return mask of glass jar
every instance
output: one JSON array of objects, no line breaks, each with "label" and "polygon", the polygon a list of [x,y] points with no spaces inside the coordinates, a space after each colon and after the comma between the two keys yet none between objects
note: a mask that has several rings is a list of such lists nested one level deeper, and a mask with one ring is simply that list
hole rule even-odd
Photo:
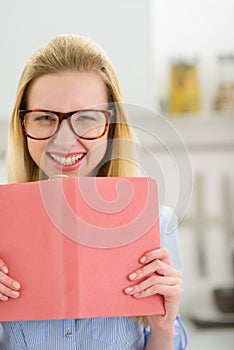
[{"label": "glass jar", "polygon": [[170,79],[169,104],[169,113],[196,112],[200,111],[200,95],[198,79],[198,68],[196,59],[186,59],[175,62],[172,62],[170,68]]},{"label": "glass jar", "polygon": [[218,78],[216,95],[215,102],[215,110],[220,111],[233,111],[234,113],[234,54],[229,54],[231,55],[222,55],[218,56]]}]

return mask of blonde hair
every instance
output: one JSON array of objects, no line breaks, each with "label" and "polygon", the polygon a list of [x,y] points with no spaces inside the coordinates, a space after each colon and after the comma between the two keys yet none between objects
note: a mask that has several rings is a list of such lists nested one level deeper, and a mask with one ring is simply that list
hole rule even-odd
[{"label": "blonde hair", "polygon": [[30,83],[38,77],[48,74],[58,74],[65,71],[84,72],[96,72],[101,76],[105,84],[109,103],[115,103],[115,122],[110,124],[108,135],[109,142],[106,154],[98,171],[96,176],[138,176],[139,172],[136,165],[133,144],[133,138],[122,103],[121,91],[116,73],[106,54],[101,47],[89,39],[81,36],[71,35],[60,35],[56,37],[44,46],[35,52],[33,56],[29,59],[22,73],[17,90],[15,102],[10,122],[8,152],[8,177],[9,183],[15,183],[33,181],[39,180],[39,168],[32,159],[28,151],[26,140],[18,114],[20,109],[26,109],[27,99],[27,93]]}]

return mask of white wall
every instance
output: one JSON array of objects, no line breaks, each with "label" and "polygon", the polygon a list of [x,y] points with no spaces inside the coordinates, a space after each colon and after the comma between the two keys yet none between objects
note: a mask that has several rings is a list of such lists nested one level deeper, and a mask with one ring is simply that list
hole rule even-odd
[{"label": "white wall", "polygon": [[0,45],[1,49],[0,62],[0,120],[8,117],[13,103],[18,80],[26,60],[38,47],[44,44],[57,34],[66,33],[76,33],[90,37],[99,43],[106,50],[115,66],[120,78],[126,102],[134,103],[152,106],[153,100],[150,88],[149,50],[148,29],[148,0],[81,0],[68,0],[64,1],[52,0],[42,0],[38,1],[26,0],[18,1],[0,1]]}]

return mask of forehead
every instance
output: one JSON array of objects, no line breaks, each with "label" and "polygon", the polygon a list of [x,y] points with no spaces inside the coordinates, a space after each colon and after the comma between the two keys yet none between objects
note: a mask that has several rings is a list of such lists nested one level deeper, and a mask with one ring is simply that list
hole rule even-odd
[{"label": "forehead", "polygon": [[106,86],[99,74],[94,72],[64,72],[57,74],[50,74],[39,77],[32,81],[29,87],[27,95],[27,109],[41,108],[64,112],[106,104],[108,102],[107,95]]}]

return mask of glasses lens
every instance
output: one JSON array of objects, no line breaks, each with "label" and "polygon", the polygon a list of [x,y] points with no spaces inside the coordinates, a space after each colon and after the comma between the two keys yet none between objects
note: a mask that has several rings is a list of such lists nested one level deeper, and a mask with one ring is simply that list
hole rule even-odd
[{"label": "glasses lens", "polygon": [[106,124],[106,119],[105,114],[101,111],[96,111],[88,110],[86,111],[82,111],[78,112],[73,115],[71,120],[72,126],[76,134],[81,137],[89,139],[96,138],[100,136],[104,133]]},{"label": "glasses lens", "polygon": [[59,123],[59,119],[57,115],[54,114],[49,112],[38,111],[32,111],[34,112],[30,112],[26,113],[24,120],[24,126],[27,134],[32,137],[37,138],[46,138],[52,136],[56,131],[57,127]]}]

